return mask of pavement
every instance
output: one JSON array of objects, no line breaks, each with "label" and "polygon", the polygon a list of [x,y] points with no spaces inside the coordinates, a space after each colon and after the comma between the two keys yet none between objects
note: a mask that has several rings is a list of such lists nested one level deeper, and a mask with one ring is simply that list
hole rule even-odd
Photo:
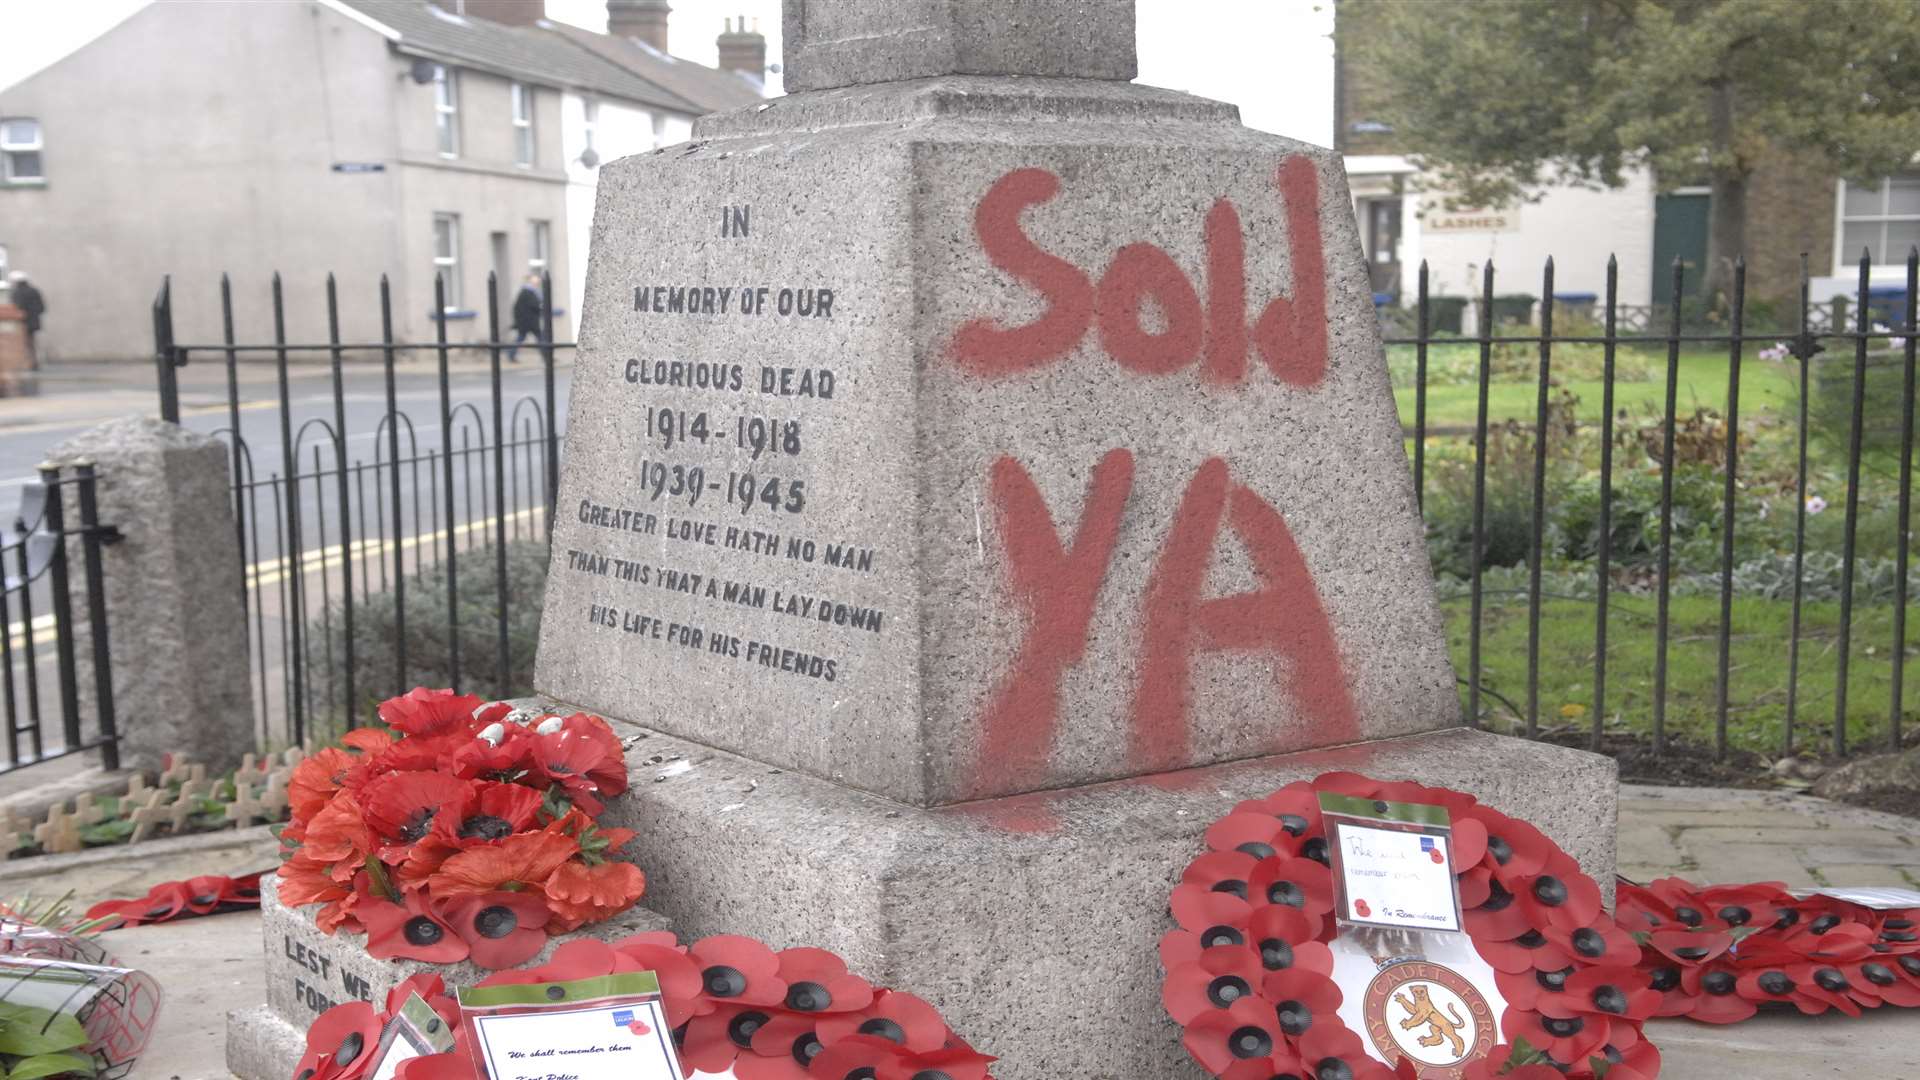
[{"label": "pavement", "polygon": [[[1794,793],[1627,785],[1622,790],[1619,834],[1621,873],[1639,882],[1673,874],[1703,883],[1775,880],[1794,885],[1916,885],[1920,880],[1920,823]],[[222,1062],[226,1011],[265,1000],[258,913],[238,913],[111,932],[103,940],[122,962],[155,975],[167,996],[158,1032],[130,1080],[230,1080]],[[1920,1011],[1888,1008],[1858,1018],[1767,1013],[1728,1028],[1678,1020],[1653,1021],[1647,1031],[1663,1053],[1667,1080],[1813,1080],[1829,1076],[1860,1080],[1920,1080]],[[141,895],[153,884],[206,873],[235,874],[274,865],[272,839],[263,828],[150,842],[135,848],[97,849],[77,855],[0,863],[0,896],[74,890],[84,906],[100,899]]]}]

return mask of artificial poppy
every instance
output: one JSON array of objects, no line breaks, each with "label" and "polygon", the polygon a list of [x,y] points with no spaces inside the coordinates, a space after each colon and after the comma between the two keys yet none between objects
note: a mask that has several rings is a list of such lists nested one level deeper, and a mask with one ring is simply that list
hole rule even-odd
[{"label": "artificial poppy", "polygon": [[1324,828],[1317,794],[1306,785],[1289,785],[1263,799],[1243,801],[1234,808],[1235,813],[1261,814],[1278,820],[1283,831],[1294,848],[1308,835],[1323,835]]},{"label": "artificial poppy", "polygon": [[625,761],[625,749],[621,741],[604,719],[587,713],[575,713],[560,719],[560,731],[587,739],[599,745],[605,751],[602,763],[590,771],[590,778],[594,780],[602,793],[611,796],[627,791],[629,776]]},{"label": "artificial poppy", "polygon": [[367,931],[367,953],[378,960],[408,959],[443,964],[459,962],[468,956],[469,946],[452,925],[433,910],[419,891],[405,894],[402,904],[376,899],[364,899],[356,906],[355,915]]},{"label": "artificial poppy", "polygon": [[1543,1001],[1539,1010],[1522,1010],[1509,1007],[1503,1017],[1501,1028],[1507,1039],[1517,1043],[1522,1040],[1546,1053],[1556,1061],[1569,1064],[1585,1062],[1589,1055],[1605,1044],[1610,1024],[1586,1014],[1560,1008]]},{"label": "artificial poppy", "polygon": [[465,778],[511,779],[524,771],[533,745],[533,734],[519,724],[501,724],[497,722],[482,729],[453,749],[448,758],[448,767],[455,775]]},{"label": "artificial poppy", "polygon": [[688,947],[688,956],[700,971],[704,995],[712,1001],[726,1005],[745,1004],[778,1008],[784,1007],[788,988],[781,974],[781,960],[767,946],[750,938],[731,935],[718,935],[699,940]]},{"label": "artificial poppy", "polygon": [[390,727],[411,736],[430,736],[465,730],[474,722],[476,712],[484,702],[476,695],[460,695],[449,689],[432,689],[418,687],[405,694],[382,702],[378,707],[378,717]]},{"label": "artificial poppy", "polygon": [[679,1054],[683,1068],[690,1072],[723,1073],[729,1070],[738,1057],[750,1052],[754,1035],[780,1012],[775,1006],[735,1003],[720,1005],[694,1018],[687,1024],[684,1038],[680,1041]]},{"label": "artificial poppy", "polygon": [[1277,856],[1261,860],[1248,876],[1249,899],[1252,903],[1283,905],[1317,916],[1332,912],[1333,892],[1331,871],[1321,862],[1305,856],[1294,857]]},{"label": "artificial poppy", "polygon": [[326,866],[328,874],[338,881],[349,882],[378,847],[376,837],[365,821],[362,811],[352,792],[343,791],[337,794],[309,820],[301,852],[314,862]]},{"label": "artificial poppy", "polygon": [[570,860],[559,865],[546,880],[543,891],[557,919],[572,927],[611,916],[627,909],[644,894],[646,879],[641,870],[630,862],[608,861],[592,867],[576,860]]},{"label": "artificial poppy", "polygon": [[[1629,1023],[1636,1032],[1640,1023],[1652,1016],[1660,1001],[1660,993],[1651,989],[1645,976],[1632,967],[1593,967],[1580,970],[1566,979],[1561,991],[1546,995],[1542,1001],[1553,1006],[1555,1014],[1570,1011],[1605,1018],[1610,1024]],[[1602,1041],[1631,1043],[1634,1039],[1608,1039]]]},{"label": "artificial poppy", "polygon": [[1571,957],[1565,949],[1557,945],[1541,929],[1530,929],[1507,941],[1478,941],[1474,943],[1479,954],[1496,972],[1514,974],[1535,970],[1549,971],[1563,968],[1571,963]]},{"label": "artificial poppy", "polygon": [[86,913],[87,920],[112,918],[120,920],[113,927],[134,926],[172,920],[191,910],[188,882],[167,882],[153,886],[144,896],[131,899],[102,901],[89,908]]},{"label": "artificial poppy", "polygon": [[360,794],[365,821],[378,841],[381,858],[396,862],[414,844],[426,836],[440,814],[446,814],[451,819],[464,819],[476,795],[473,783],[439,772],[396,772],[383,775],[370,782]]},{"label": "artificial poppy", "polygon": [[926,1001],[912,994],[881,989],[869,1006],[856,1012],[824,1015],[819,1017],[817,1030],[828,1046],[836,1046],[843,1040],[857,1036],[874,1037],[913,1053],[926,1053],[943,1048],[952,1033],[936,1009]]},{"label": "artificial poppy", "polygon": [[1239,944],[1245,940],[1244,930],[1251,917],[1253,905],[1230,892],[1215,892],[1196,885],[1181,885],[1174,888],[1170,902],[1171,913],[1180,927],[1200,934],[1203,949],[1223,944]]},{"label": "artificial poppy", "polygon": [[850,973],[844,960],[825,950],[801,947],[783,950],[777,954],[779,978],[787,984],[784,1007],[796,1013],[813,1015],[858,1012],[873,1004],[874,988],[865,980]]},{"label": "artificial poppy", "polygon": [[1814,1015],[1834,1009],[1856,1018],[1861,1015],[1861,1010],[1852,998],[1853,985],[1846,972],[1834,964],[1816,959],[1790,967],[1788,971],[1796,985],[1792,999],[1793,1003],[1802,1013]]},{"label": "artificial poppy", "polygon": [[1551,925],[1542,931],[1556,949],[1584,964],[1611,966],[1631,966],[1638,963],[1642,954],[1641,948],[1632,935],[1619,927],[1602,913],[1592,925],[1569,931]]},{"label": "artificial poppy", "polygon": [[1489,877],[1487,898],[1478,906],[1464,912],[1463,920],[1468,933],[1477,944],[1512,940],[1534,929],[1527,912],[1518,902],[1516,895],[1498,878]]},{"label": "artificial poppy", "polygon": [[1511,887],[1513,882],[1538,875],[1556,851],[1556,846],[1533,826],[1483,806],[1476,806],[1470,813],[1485,830],[1486,865],[1495,878]]},{"label": "artificial poppy", "polygon": [[447,921],[467,944],[474,963],[489,970],[512,967],[530,960],[541,951],[547,940],[546,925],[552,915],[540,895],[505,891],[463,895],[445,904],[442,911]]},{"label": "artificial poppy", "polygon": [[943,1077],[953,1080],[990,1080],[988,1070],[995,1058],[980,1053],[957,1041],[955,1045],[923,1053],[908,1051],[883,1064],[874,1080],[926,1080]]},{"label": "artificial poppy", "polygon": [[1255,993],[1262,984],[1265,973],[1255,953],[1245,946],[1228,946],[1204,950],[1198,962],[1168,971],[1162,985],[1162,1004],[1176,1022],[1186,1026],[1207,1010],[1228,1008],[1236,1001]]},{"label": "artificial poppy", "polygon": [[313,1023],[306,1033],[306,1051],[295,1071],[296,1078],[312,1068],[315,1076],[331,1080],[354,1080],[369,1075],[381,1033],[381,1021],[370,1004],[363,1001],[352,1001],[327,1009]]},{"label": "artificial poppy", "polygon": [[1876,955],[1870,958],[1837,965],[1851,985],[1850,995],[1863,1006],[1876,1007],[1883,1004],[1904,1007],[1920,1007],[1920,982],[1906,975],[1900,965],[1900,960],[1907,957],[1891,955]]},{"label": "artificial poppy", "polygon": [[352,754],[338,748],[328,747],[315,752],[298,763],[287,780],[288,805],[294,818],[303,821],[312,818],[343,787],[349,770],[358,762]]},{"label": "artificial poppy", "polygon": [[1691,1007],[1684,1013],[1688,1018],[1706,1023],[1731,1024],[1751,1018],[1757,1011],[1756,1005],[1738,994],[1738,970],[1731,958],[1721,957],[1698,966],[1682,968],[1680,988],[1692,996]]},{"label": "artificial poppy", "polygon": [[1321,919],[1286,905],[1272,905],[1255,910],[1247,925],[1247,947],[1254,952],[1265,970],[1274,971],[1298,968],[1330,975],[1333,969],[1333,956],[1328,946],[1318,940],[1321,924]]},{"label": "artificial poppy", "polygon": [[1251,855],[1237,851],[1211,851],[1200,856],[1183,871],[1180,884],[1212,892],[1228,893],[1244,900],[1248,898],[1248,876],[1258,861]]},{"label": "artificial poppy", "polygon": [[1272,1003],[1281,1031],[1297,1044],[1316,1027],[1327,1026],[1327,1022],[1338,1024],[1336,1013],[1343,998],[1338,986],[1326,975],[1297,967],[1266,974],[1260,985],[1262,1001]]},{"label": "artificial poppy", "polygon": [[611,793],[603,791],[602,782],[610,759],[605,745],[582,731],[563,729],[549,734],[535,734],[528,753],[529,780],[543,786],[559,786],[569,800],[590,815],[597,816],[604,808],[599,796]]},{"label": "artificial poppy", "polygon": [[834,1038],[822,1037],[823,1047],[807,1065],[807,1075],[818,1080],[869,1080],[879,1075],[880,1068],[901,1056],[903,1051],[898,1044],[879,1037],[856,1034]]},{"label": "artificial poppy", "polygon": [[1555,852],[1540,874],[1511,886],[1522,909],[1527,915],[1530,926],[1538,928],[1557,927],[1570,932],[1590,925],[1602,911],[1602,897],[1598,884],[1583,872],[1571,857]]},{"label": "artificial poppy", "polygon": [[1316,1024],[1294,1045],[1303,1065],[1308,1068],[1313,1076],[1346,1080],[1388,1080],[1394,1075],[1386,1066],[1368,1056],[1358,1035],[1339,1024]]},{"label": "artificial poppy", "polygon": [[1287,1046],[1274,1009],[1250,996],[1234,1002],[1227,1008],[1205,1011],[1184,1029],[1183,1042],[1194,1059],[1215,1076],[1222,1074],[1237,1061],[1271,1058],[1276,1052],[1284,1053]]},{"label": "artificial poppy", "polygon": [[1296,853],[1300,844],[1289,831],[1285,822],[1264,813],[1233,812],[1213,823],[1206,831],[1205,840],[1209,849],[1218,852],[1238,852],[1259,860]]},{"label": "artificial poppy", "polygon": [[377,756],[389,749],[396,740],[389,730],[377,727],[353,728],[339,737],[343,747],[367,757]]},{"label": "artificial poppy", "polygon": [[680,949],[673,934],[668,931],[630,936],[613,943],[613,947],[628,957],[641,970],[654,972],[661,987],[663,1007],[672,1026],[678,1028],[697,1016],[712,1010],[716,1006],[702,995],[703,985],[700,970],[684,950]]},{"label": "artificial poppy", "polygon": [[533,890],[537,894],[555,870],[578,853],[578,845],[570,837],[542,831],[509,836],[498,843],[459,852],[449,857],[428,880],[429,891],[436,897],[443,898],[494,892],[509,888]]},{"label": "artificial poppy", "polygon": [[336,879],[329,874],[330,867],[317,861],[303,849],[283,863],[276,874],[276,892],[278,900],[283,906],[296,907],[317,903],[329,903],[339,900],[351,891],[350,885]]},{"label": "artificial poppy", "polygon": [[433,825],[434,833],[457,848],[463,849],[502,840],[509,836],[532,829],[537,821],[544,800],[538,791],[523,785],[488,781],[475,781],[470,788],[472,799],[460,808],[460,813],[443,813],[435,816]]},{"label": "artificial poppy", "polygon": [[734,1062],[734,1074],[737,1080],[801,1080],[808,1076],[808,1067],[826,1048],[816,1029],[817,1017],[780,1012],[752,1034],[750,1051],[739,1055]]}]

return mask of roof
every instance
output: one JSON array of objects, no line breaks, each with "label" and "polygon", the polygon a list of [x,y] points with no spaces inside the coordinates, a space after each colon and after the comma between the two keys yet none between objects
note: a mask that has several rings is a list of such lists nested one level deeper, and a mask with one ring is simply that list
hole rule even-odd
[{"label": "roof", "polygon": [[[580,47],[548,27],[513,27],[478,17],[454,15],[423,0],[335,0],[340,5],[373,20],[398,35],[395,47],[403,52],[420,54],[551,86],[586,90],[675,111],[698,114],[714,108],[640,75],[627,66]],[[677,62],[716,75],[722,74],[695,64]]]},{"label": "roof", "polygon": [[764,94],[758,83],[740,72],[717,69],[661,52],[637,39],[606,35],[564,24],[548,22],[543,26],[577,44],[584,50],[693,104],[693,111],[701,114],[727,110],[764,101]]}]

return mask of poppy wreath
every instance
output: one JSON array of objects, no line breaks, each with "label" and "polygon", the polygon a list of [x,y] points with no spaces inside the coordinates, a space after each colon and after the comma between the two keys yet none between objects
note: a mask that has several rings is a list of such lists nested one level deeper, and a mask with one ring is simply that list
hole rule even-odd
[{"label": "poppy wreath", "polygon": [[1351,773],[1330,773],[1239,804],[1205,833],[1208,850],[1185,869],[1170,903],[1178,928],[1162,938],[1163,1005],[1180,1026],[1188,1053],[1211,1074],[1231,1080],[1280,1078],[1366,1080],[1415,1076],[1415,1063],[1404,1057],[1393,1070],[1366,1055],[1361,1038],[1335,1015],[1343,996],[1332,978],[1333,883],[1318,796],[1322,793],[1444,806],[1450,814],[1456,877],[1467,933],[1494,973],[1507,1007],[1499,1025],[1507,1041],[1465,1071],[1469,1080],[1498,1076],[1606,1077],[1610,1080],[1652,1080],[1659,1072],[1659,1054],[1641,1031],[1660,999],[1643,969],[1639,944],[1604,912],[1599,886],[1535,827],[1492,810],[1462,792],[1402,782],[1384,782]]},{"label": "poppy wreath", "polygon": [[446,690],[417,689],[379,705],[380,726],[350,730],[340,746],[323,749],[299,763],[287,783],[291,819],[280,834],[279,901],[289,906],[322,904],[315,921],[329,934],[342,928],[365,933],[370,956],[450,964],[469,959],[487,969],[511,967],[534,958],[549,937],[624,912],[645,892],[641,870],[615,854],[636,834],[596,824],[606,799],[627,790],[624,747],[603,719],[585,714],[528,717],[517,723],[512,706]]},{"label": "poppy wreath", "polygon": [[[874,987],[832,953],[808,947],[775,951],[750,937],[714,936],[683,946],[671,932],[654,932],[610,942],[585,938],[565,943],[541,966],[492,974],[480,986],[578,980],[622,972],[651,971],[659,978],[664,1008],[685,1072],[731,1073],[740,1080],[989,1080],[993,1058],[977,1052],[955,1034],[931,1005],[911,994]],[[372,1074],[371,1048],[387,1018],[362,1001],[334,1007],[318,1017],[308,1032],[307,1051],[292,1080],[359,1080]],[[437,976],[417,976],[395,989],[386,1002],[389,1016],[416,990],[455,1029],[455,1050],[400,1063],[396,1080],[481,1080],[456,1006]]]},{"label": "poppy wreath", "polygon": [[86,920],[101,920],[99,929],[113,929],[247,909],[258,908],[260,901],[259,884],[263,871],[238,877],[208,875],[155,885],[142,898],[102,901],[86,911]]},{"label": "poppy wreath", "polygon": [[1791,1006],[1810,1016],[1834,1009],[1852,1016],[1882,1005],[1920,1007],[1920,909],[1876,910],[1825,896],[1794,897],[1779,882],[1701,887],[1675,877],[1642,885],[1619,883],[1618,923],[1644,944],[1640,967],[1661,997],[1653,1015],[1684,1017],[1710,1023],[1736,1023],[1755,1015],[1762,1006]]}]

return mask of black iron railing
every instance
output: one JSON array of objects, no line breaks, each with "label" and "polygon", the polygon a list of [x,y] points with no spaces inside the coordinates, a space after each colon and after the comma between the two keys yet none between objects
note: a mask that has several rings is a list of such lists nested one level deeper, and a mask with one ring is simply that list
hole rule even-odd
[{"label": "black iron railing", "polygon": [[[323,295],[330,340],[320,344],[288,342],[284,285],[276,273],[270,287],[273,341],[238,343],[234,331],[234,289],[224,274],[218,288],[223,341],[186,345],[175,341],[172,282],[164,282],[153,307],[161,417],[180,423],[180,370],[197,357],[216,357],[225,365],[224,426],[213,431],[231,444],[231,483],[256,691],[256,730],[262,743],[304,743],[316,720],[330,728],[361,723],[370,704],[424,681],[504,695],[523,690],[531,672],[510,654],[509,547],[524,540],[545,548],[558,476],[557,354],[574,346],[554,341],[550,278],[542,278],[541,334],[526,347],[539,358],[539,387],[511,399],[503,384],[503,355],[517,348],[500,334],[498,282],[489,276],[487,340],[448,341],[447,318],[437,318],[431,343],[395,340],[391,288],[383,275],[376,292],[382,337],[376,342],[342,342],[340,289],[329,274]],[[320,353],[330,377],[324,399],[295,394],[296,357]],[[401,379],[431,375],[438,407],[422,417],[401,408]],[[243,393],[242,374],[263,362],[272,365],[274,392],[256,397]],[[475,559],[492,563],[490,611],[477,604],[472,572]],[[409,602],[408,591],[430,585],[445,596],[432,614]],[[250,408],[276,407],[276,424],[244,424]],[[487,359],[485,372],[462,368],[456,358],[478,352]],[[474,640],[483,621],[491,657],[475,657]],[[375,415],[356,414],[355,404],[371,397],[385,404]],[[353,452],[354,441],[371,438],[371,459]],[[435,312],[445,312],[444,284],[436,281]],[[277,446],[260,458],[254,447],[277,436]],[[409,646],[414,639],[429,644],[432,656]],[[370,641],[387,655],[362,656]],[[370,628],[369,604],[378,606],[378,625]],[[476,667],[486,667],[484,683],[471,678]],[[411,361],[431,357],[430,371]]]},{"label": "black iron railing", "polygon": [[[1732,268],[1731,291],[1717,307],[1635,307],[1620,303],[1618,264],[1608,261],[1604,299],[1576,325],[1557,325],[1553,262],[1545,264],[1536,318],[1500,324],[1493,266],[1485,266],[1468,333],[1436,333],[1427,267],[1422,264],[1412,305],[1382,309],[1383,328],[1408,433],[1416,490],[1436,550],[1445,599],[1465,593],[1463,662],[1464,708],[1470,723],[1508,726],[1526,735],[1569,734],[1569,717],[1585,716],[1587,740],[1600,747],[1611,723],[1664,751],[1674,733],[1669,711],[1676,703],[1673,605],[1678,587],[1717,597],[1710,719],[1681,733],[1715,749],[1793,753],[1806,722],[1804,647],[1815,641],[1833,666],[1827,748],[1845,754],[1864,725],[1891,747],[1902,743],[1915,389],[1915,297],[1920,255],[1908,256],[1901,295],[1870,287],[1871,264],[1863,256],[1852,301],[1813,305],[1804,259],[1791,327],[1750,325],[1744,262]],[[1591,604],[1591,684],[1572,693],[1562,677],[1559,714],[1543,713],[1542,613],[1564,614],[1567,600]],[[1620,603],[1650,598],[1652,650],[1647,692],[1635,689],[1632,716],[1609,715],[1608,684],[1621,662]],[[1884,638],[1864,648],[1887,672],[1887,698],[1870,707],[1885,723],[1867,723],[1854,688],[1861,659],[1858,620],[1863,602],[1891,612]],[[1513,606],[1491,600],[1524,595],[1524,691],[1513,693],[1510,662],[1494,677],[1486,640]],[[1892,586],[1864,597],[1859,586],[1861,515],[1891,508],[1881,547],[1890,549]],[[1472,421],[1431,415],[1445,382],[1434,378],[1441,351],[1473,362]],[[1808,480],[1825,467],[1840,487],[1831,501],[1844,519],[1836,543],[1809,538],[1809,519],[1830,508]],[[1658,371],[1664,386],[1642,423],[1620,401],[1628,362],[1646,378]],[[1687,371],[1716,374],[1725,363],[1724,390],[1705,406],[1682,410],[1679,388]],[[1471,496],[1465,509],[1436,506],[1434,456],[1452,446],[1446,469]],[[1810,557],[1825,570],[1819,603],[1833,607],[1831,626],[1809,634]],[[1532,408],[1503,416],[1496,368],[1528,390]],[[1658,495],[1624,535],[1619,514],[1657,475]],[[1564,375],[1555,364],[1575,348],[1599,366],[1582,380]],[[1467,548],[1445,559],[1446,524],[1464,517]],[[1734,647],[1751,639],[1778,656],[1734,664]],[[1751,714],[1780,712],[1776,738],[1757,738]],[[1706,520],[1699,487],[1708,474],[1717,493],[1717,520]],[[1742,523],[1775,539],[1753,541],[1765,550],[1739,555]],[[1686,296],[1686,271],[1677,260],[1671,268],[1672,296]],[[1773,520],[1791,491],[1791,538]],[[1562,510],[1571,498],[1591,509],[1570,527]],[[1598,410],[1581,409],[1574,384],[1601,398]],[[1752,605],[1784,599],[1790,606],[1782,619]],[[1756,621],[1753,630],[1736,625],[1737,599]],[[1759,384],[1767,407],[1742,412]],[[1767,575],[1791,565],[1789,582]],[[1890,415],[1876,428],[1870,412]]]},{"label": "black iron railing", "polygon": [[[119,768],[119,749],[111,672],[102,546],[120,538],[117,528],[100,523],[96,494],[97,475],[93,464],[80,463],[70,467],[41,466],[39,482],[26,484],[12,529],[0,536],[0,671],[5,672],[0,694],[5,714],[5,758],[0,773],[97,749],[105,769]],[[84,608],[76,608],[70,545],[80,551],[80,585]],[[82,697],[82,663],[90,670],[92,698]],[[82,638],[89,645],[82,660]]]}]

